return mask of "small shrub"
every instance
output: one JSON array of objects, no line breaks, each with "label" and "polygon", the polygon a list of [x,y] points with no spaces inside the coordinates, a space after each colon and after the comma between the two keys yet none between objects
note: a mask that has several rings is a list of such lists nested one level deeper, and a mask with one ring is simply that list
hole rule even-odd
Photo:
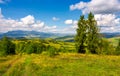
[{"label": "small shrub", "polygon": [[58,50],[52,46],[48,46],[48,51],[47,51],[49,56],[52,57],[56,55],[58,55]]}]

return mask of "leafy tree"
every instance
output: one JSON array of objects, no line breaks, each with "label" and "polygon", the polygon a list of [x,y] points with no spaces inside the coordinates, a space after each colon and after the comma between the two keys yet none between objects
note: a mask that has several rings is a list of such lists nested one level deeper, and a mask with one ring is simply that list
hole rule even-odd
[{"label": "leafy tree", "polygon": [[25,53],[29,54],[34,53],[38,54],[43,53],[41,52],[46,50],[46,49],[45,45],[41,42],[37,42],[34,40],[35,41],[31,41],[21,42],[16,45],[16,46],[18,50],[17,52],[20,53]]},{"label": "leafy tree", "polygon": [[114,45],[113,47],[112,43],[111,45],[109,41],[105,39],[100,39],[102,40],[99,40],[98,44],[99,46],[96,52],[97,52],[97,54],[112,55],[115,53]]},{"label": "leafy tree", "polygon": [[39,42],[41,43],[37,43],[35,44],[37,49],[35,52],[35,53],[39,54],[46,50],[46,47],[43,43]]},{"label": "leafy tree", "polygon": [[6,37],[3,37],[0,43],[0,51],[1,55],[2,55],[5,56],[3,55],[15,54],[15,44],[11,42],[8,38],[9,37],[4,36]]},{"label": "leafy tree", "polygon": [[87,52],[96,53],[96,51],[98,47],[99,36],[98,32],[99,30],[98,29],[96,19],[95,21],[94,16],[91,12],[90,14],[89,12],[88,19],[86,19],[85,20],[84,15],[80,16],[80,18],[78,22],[78,24],[77,33],[75,37],[76,47],[78,51],[78,53],[86,53]]}]

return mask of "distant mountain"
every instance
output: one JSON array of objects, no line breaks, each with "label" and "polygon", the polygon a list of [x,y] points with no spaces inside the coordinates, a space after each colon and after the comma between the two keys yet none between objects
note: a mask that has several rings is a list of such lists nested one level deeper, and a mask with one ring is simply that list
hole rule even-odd
[{"label": "distant mountain", "polygon": [[24,31],[18,30],[16,31],[8,31],[10,32],[0,34],[0,38],[4,37],[2,36],[7,36],[13,38],[24,38],[22,37],[27,38],[31,38],[35,37],[40,38],[46,38],[59,37],[66,36],[67,34],[51,33],[40,32],[32,31]]},{"label": "distant mountain", "polygon": [[[68,42],[74,42],[74,36],[76,35],[68,35],[66,36],[55,38],[55,40],[63,41]],[[101,33],[101,36],[107,38],[120,37],[120,33]]]},{"label": "distant mountain", "polygon": [[[16,31],[11,31],[4,33],[0,33],[0,38],[4,37],[2,36],[7,36],[13,38],[36,38],[34,37],[39,38],[53,38],[57,40],[68,41],[69,41],[73,42],[74,40],[74,34],[68,34],[54,33],[49,33],[43,32],[29,31],[24,31],[18,30]],[[116,37],[120,36],[120,33],[101,33],[102,36],[106,38],[109,38]]]},{"label": "distant mountain", "polygon": [[102,36],[106,38],[119,37],[120,35],[120,33],[118,32],[114,33],[101,33]]}]

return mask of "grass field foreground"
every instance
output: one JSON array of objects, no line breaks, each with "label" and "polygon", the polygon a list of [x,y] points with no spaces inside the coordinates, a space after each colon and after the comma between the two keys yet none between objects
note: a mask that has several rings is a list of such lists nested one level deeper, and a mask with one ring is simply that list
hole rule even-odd
[{"label": "grass field foreground", "polygon": [[113,56],[95,55],[79,54],[73,53],[63,53],[65,54],[61,54],[54,57],[50,57],[46,55],[40,54],[22,55],[17,55],[4,57],[0,57],[0,76],[119,76],[120,74],[120,56]]}]

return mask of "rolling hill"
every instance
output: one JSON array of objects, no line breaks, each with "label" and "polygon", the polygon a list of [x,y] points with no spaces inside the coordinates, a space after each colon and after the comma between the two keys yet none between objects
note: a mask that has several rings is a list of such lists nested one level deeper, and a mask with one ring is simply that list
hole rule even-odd
[{"label": "rolling hill", "polygon": [[[43,32],[31,31],[25,31],[17,30],[15,31],[9,31],[5,33],[0,33],[0,38],[4,37],[2,36],[7,36],[11,38],[20,38],[18,39],[23,38],[52,38],[56,40],[70,42],[74,42],[74,38],[75,34],[68,34],[54,33]],[[102,36],[106,38],[108,38],[119,37],[120,35],[120,33],[118,32],[116,33],[101,33]]]}]

